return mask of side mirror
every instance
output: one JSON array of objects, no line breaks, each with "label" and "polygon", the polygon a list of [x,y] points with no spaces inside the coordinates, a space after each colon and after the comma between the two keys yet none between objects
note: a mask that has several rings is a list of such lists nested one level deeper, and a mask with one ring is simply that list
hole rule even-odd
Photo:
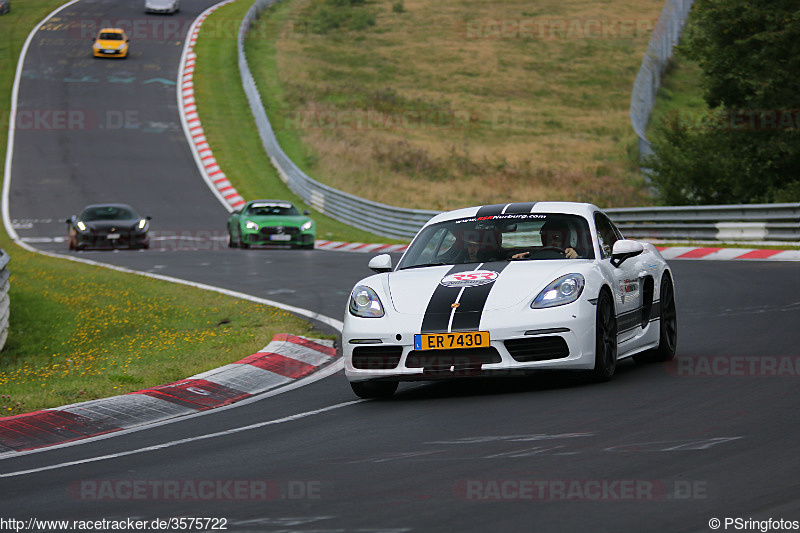
[{"label": "side mirror", "polygon": [[626,260],[641,254],[644,250],[643,244],[637,241],[631,240],[623,239],[615,242],[612,249],[611,262],[614,267],[618,267]]},{"label": "side mirror", "polygon": [[308,210],[303,210],[303,215],[307,215],[306,216],[310,215],[310,211]]},{"label": "side mirror", "polygon": [[392,260],[390,254],[382,254],[372,258],[368,263],[368,267],[372,270],[379,273],[392,271]]},{"label": "side mirror", "polygon": [[152,216],[148,215],[144,218],[149,221],[150,220],[152,220]]}]

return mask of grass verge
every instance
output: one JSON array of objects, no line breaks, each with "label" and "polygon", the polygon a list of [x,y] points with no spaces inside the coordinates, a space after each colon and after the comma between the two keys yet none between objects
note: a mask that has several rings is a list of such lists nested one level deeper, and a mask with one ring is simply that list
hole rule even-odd
[{"label": "grass verge", "polygon": [[332,187],[380,202],[407,207],[441,209],[523,199],[555,199],[591,201],[603,206],[642,205],[649,201],[638,169],[635,142],[628,115],[631,87],[663,1],[547,0],[535,5],[515,0],[486,4],[457,0],[397,3],[385,0],[338,2],[331,0],[284,0],[262,15],[247,41],[248,57],[273,124],[285,149],[308,174]]},{"label": "grass verge", "polygon": [[85,400],[111,396],[171,382],[236,361],[261,349],[279,332],[320,337],[307,322],[279,309],[199,289],[69,261],[50,259],[15,248],[12,252],[10,293],[12,304],[8,339],[0,358],[0,415],[8,415]]},{"label": "grass verge", "polygon": [[[262,348],[278,333],[327,337],[314,331],[307,322],[275,308],[180,285],[31,253],[15,245],[4,231],[0,231],[0,245],[9,255],[11,309],[9,335],[0,357],[0,416],[7,416],[74,402],[120,394],[167,383],[238,360]],[[28,34],[36,24],[64,2],[60,0],[27,0],[13,3],[11,12],[0,18],[0,160],[5,161],[12,85],[19,53]]]},{"label": "grass verge", "polygon": [[676,55],[671,61],[665,74],[662,78],[662,84],[657,94],[656,104],[651,114],[650,120],[646,134],[648,138],[653,138],[658,135],[659,129],[673,124],[682,122],[688,124],[698,121],[707,114],[709,109],[703,97],[702,76],[702,70],[696,62]]}]

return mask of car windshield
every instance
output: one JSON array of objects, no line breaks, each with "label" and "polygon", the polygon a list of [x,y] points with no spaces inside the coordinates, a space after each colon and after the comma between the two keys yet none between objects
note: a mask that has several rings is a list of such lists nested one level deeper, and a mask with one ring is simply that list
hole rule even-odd
[{"label": "car windshield", "polygon": [[85,221],[108,220],[131,220],[139,217],[131,210],[125,207],[113,206],[88,207],[81,215],[80,219]]},{"label": "car windshield", "polygon": [[104,33],[100,33],[99,38],[101,40],[116,40],[121,41],[124,39],[123,38],[122,34],[118,33],[108,32],[102,32]]},{"label": "car windshield", "polygon": [[513,260],[543,260],[566,259],[570,248],[575,254],[569,253],[570,257],[581,259],[594,259],[594,254],[590,230],[585,218],[573,215],[537,213],[533,214],[512,214],[478,218],[474,217],[446,221],[428,226],[417,235],[399,264],[398,269],[414,268],[426,266]]},{"label": "car windshield", "polygon": [[265,202],[261,203],[256,203],[252,204],[245,210],[244,214],[252,216],[299,216],[300,212],[291,203],[270,203]]}]

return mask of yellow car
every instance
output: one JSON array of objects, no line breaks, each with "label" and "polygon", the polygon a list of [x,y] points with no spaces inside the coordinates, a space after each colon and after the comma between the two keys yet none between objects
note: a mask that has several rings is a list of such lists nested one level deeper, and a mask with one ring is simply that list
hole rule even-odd
[{"label": "yellow car", "polygon": [[126,58],[128,54],[129,44],[129,40],[123,29],[116,28],[105,28],[100,30],[94,41],[93,48],[93,53],[94,57],[107,57]]}]

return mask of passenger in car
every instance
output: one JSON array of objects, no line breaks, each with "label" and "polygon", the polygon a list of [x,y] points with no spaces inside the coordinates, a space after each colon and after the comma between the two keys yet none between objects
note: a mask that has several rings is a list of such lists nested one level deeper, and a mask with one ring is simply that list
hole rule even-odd
[{"label": "passenger in car", "polygon": [[[540,230],[540,234],[542,246],[539,250],[547,248],[556,248],[564,254],[565,258],[572,259],[580,258],[582,256],[572,247],[568,245],[569,241],[570,229],[565,221],[557,219],[547,220]],[[528,259],[532,251],[526,251],[517,253],[511,256],[511,259]]]}]

